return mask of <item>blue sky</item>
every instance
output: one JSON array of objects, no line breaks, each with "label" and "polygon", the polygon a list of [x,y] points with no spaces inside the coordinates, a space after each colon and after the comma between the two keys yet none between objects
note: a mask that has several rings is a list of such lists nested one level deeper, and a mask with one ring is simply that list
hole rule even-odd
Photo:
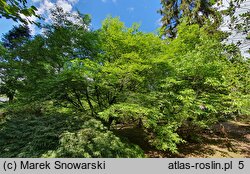
[{"label": "blue sky", "polygon": [[[136,22],[141,24],[141,30],[147,32],[156,31],[159,26],[159,22],[160,16],[157,12],[160,8],[160,0],[28,0],[29,4],[35,5],[38,9],[38,12],[42,15],[49,16],[49,8],[53,7],[56,4],[63,7],[66,11],[73,12],[77,10],[77,9],[81,12],[85,14],[90,14],[92,18],[92,28],[96,29],[100,28],[102,21],[109,15],[114,17],[119,16],[121,21],[125,22],[126,26],[131,26],[132,23]],[[16,23],[9,19],[0,18],[0,35],[10,30]],[[35,28],[31,26],[33,28],[33,32],[35,33],[39,32]]]}]

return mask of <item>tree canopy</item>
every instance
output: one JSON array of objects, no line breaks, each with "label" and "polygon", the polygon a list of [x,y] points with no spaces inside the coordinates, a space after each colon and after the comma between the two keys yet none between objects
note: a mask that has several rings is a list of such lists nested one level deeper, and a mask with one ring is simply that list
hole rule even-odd
[{"label": "tree canopy", "polygon": [[[0,123],[3,128],[0,133],[4,137],[0,142],[0,156],[9,157],[129,157],[144,157],[142,143],[158,150],[178,153],[178,145],[189,141],[190,137],[195,137],[201,131],[222,120],[228,119],[243,114],[250,114],[249,108],[250,73],[249,60],[244,59],[235,45],[226,45],[222,43],[217,31],[210,32],[205,25],[192,24],[188,21],[183,21],[177,27],[179,36],[174,39],[163,39],[157,34],[141,32],[137,23],[128,28],[117,18],[109,17],[103,21],[102,26],[99,30],[93,31],[89,29],[90,19],[88,15],[81,15],[77,24],[69,20],[70,14],[64,13],[62,9],[58,8],[53,11],[52,24],[44,26],[44,33],[30,37],[28,26],[17,26],[4,36],[0,47],[1,69],[1,92],[9,97],[12,103],[8,105],[6,111],[10,116],[8,120]],[[131,130],[143,137],[143,143],[138,142],[123,135],[122,130]],[[21,142],[10,140],[14,135],[18,135],[21,131],[14,129],[18,123],[23,134]],[[201,6],[208,10],[207,4],[193,7],[198,14]]]}]

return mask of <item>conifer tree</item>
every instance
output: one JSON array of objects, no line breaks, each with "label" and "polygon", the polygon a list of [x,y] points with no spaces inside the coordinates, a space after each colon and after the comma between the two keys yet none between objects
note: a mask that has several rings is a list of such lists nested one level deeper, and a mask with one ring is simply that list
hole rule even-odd
[{"label": "conifer tree", "polygon": [[211,6],[214,5],[216,0],[165,0],[161,0],[162,7],[159,11],[159,12],[162,16],[161,23],[162,21],[163,34],[171,38],[172,38],[176,37],[177,31],[177,25],[180,23],[181,19],[185,17],[187,21],[187,23],[192,24],[198,24],[202,27],[209,19],[213,26],[219,26],[220,20],[220,16],[218,12]]}]

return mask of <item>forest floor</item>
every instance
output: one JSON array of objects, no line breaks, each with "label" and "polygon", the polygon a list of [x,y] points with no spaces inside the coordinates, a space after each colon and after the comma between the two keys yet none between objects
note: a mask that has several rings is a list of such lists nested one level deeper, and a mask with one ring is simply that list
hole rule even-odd
[{"label": "forest floor", "polygon": [[250,158],[250,121],[249,116],[248,118],[240,121],[229,121],[220,123],[224,126],[227,136],[226,138],[219,130],[220,125],[218,124],[213,127],[210,131],[205,131],[199,134],[199,141],[193,142],[187,142],[183,144],[179,145],[178,149],[179,153],[177,154],[173,154],[160,151],[153,149],[145,140],[145,136],[142,136],[143,132],[142,130],[133,128],[126,128],[122,129],[117,132],[120,135],[127,137],[132,143],[137,144],[145,151],[146,157],[153,158]]},{"label": "forest floor", "polygon": [[250,121],[227,121],[220,124],[223,124],[228,135],[226,139],[219,131],[219,125],[215,125],[212,130],[214,131],[202,133],[202,141],[199,143],[190,143],[182,144],[179,148],[179,154],[174,155],[170,155],[167,153],[160,153],[156,151],[148,151],[147,157],[168,157],[191,158],[250,158]]}]

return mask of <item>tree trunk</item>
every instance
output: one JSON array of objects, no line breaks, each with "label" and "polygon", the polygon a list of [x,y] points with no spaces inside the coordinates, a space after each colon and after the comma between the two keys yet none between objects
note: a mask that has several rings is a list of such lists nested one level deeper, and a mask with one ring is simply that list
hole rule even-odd
[{"label": "tree trunk", "polygon": [[10,94],[7,96],[9,99],[9,103],[12,103],[14,99],[14,94]]}]

